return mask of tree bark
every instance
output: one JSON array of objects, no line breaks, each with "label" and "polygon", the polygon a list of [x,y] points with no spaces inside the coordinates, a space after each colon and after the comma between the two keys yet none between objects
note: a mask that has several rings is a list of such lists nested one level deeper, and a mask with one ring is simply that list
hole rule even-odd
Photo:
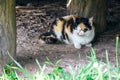
[{"label": "tree bark", "polygon": [[[73,14],[79,16],[88,18],[93,16],[94,18],[94,20],[96,28],[96,32],[98,32],[99,33],[104,31],[106,26],[106,0],[71,0],[71,3],[70,4],[67,8],[68,12],[68,14]],[[67,0],[69,1],[70,1],[70,0]]]},{"label": "tree bark", "polygon": [[1,74],[2,67],[7,63],[11,60],[10,59],[7,54],[7,50],[13,57],[15,55],[16,51],[16,27],[14,26],[16,26],[15,22],[16,24],[15,17],[15,0],[0,0],[0,72]]}]

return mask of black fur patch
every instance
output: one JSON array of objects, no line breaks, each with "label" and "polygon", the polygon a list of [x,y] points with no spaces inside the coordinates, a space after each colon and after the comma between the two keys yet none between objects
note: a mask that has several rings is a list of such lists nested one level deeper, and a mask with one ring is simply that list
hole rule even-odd
[{"label": "black fur patch", "polygon": [[45,42],[48,44],[53,44],[57,43],[58,39],[51,37],[48,38],[47,37]]},{"label": "black fur patch", "polygon": [[50,33],[52,32],[48,32],[41,34],[39,37],[39,39],[43,40],[43,42],[44,40],[46,44],[53,44],[59,42],[57,41],[59,40],[54,37],[51,36],[54,35]]},{"label": "black fur patch", "polygon": [[69,38],[67,32],[65,35],[68,41],[69,41]]},{"label": "black fur patch", "polygon": [[77,25],[81,23],[83,23],[87,26],[85,27],[88,27],[91,31],[92,27],[90,24],[88,19],[86,18],[81,18],[83,17],[79,18],[76,18],[76,21]]},{"label": "black fur patch", "polygon": [[57,20],[54,20],[52,24],[51,25],[51,29],[55,28],[52,26],[56,25],[57,27]]},{"label": "black fur patch", "polygon": [[[61,31],[62,34],[61,39],[62,41],[66,39],[65,36],[65,25],[66,21],[64,19],[64,23],[62,29],[62,33]],[[60,18],[60,20],[63,20],[63,18]]]},{"label": "black fur patch", "polygon": [[67,28],[70,24],[71,27],[70,28],[72,33],[74,28],[75,29],[77,26],[77,25],[72,17],[69,21],[68,19],[67,26]]},{"label": "black fur patch", "polygon": [[66,21],[62,18],[59,18],[60,21]]},{"label": "black fur patch", "polygon": [[65,39],[65,26],[63,26],[62,31],[62,38]]}]

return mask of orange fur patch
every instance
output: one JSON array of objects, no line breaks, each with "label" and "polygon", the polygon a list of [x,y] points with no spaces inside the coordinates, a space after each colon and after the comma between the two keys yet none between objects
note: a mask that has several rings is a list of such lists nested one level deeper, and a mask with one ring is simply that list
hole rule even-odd
[{"label": "orange fur patch", "polygon": [[68,16],[65,20],[67,21],[73,18],[71,17],[73,16]]},{"label": "orange fur patch", "polygon": [[57,22],[57,27],[55,24],[54,27],[55,32],[62,32],[63,27],[64,25],[64,21],[58,20]]},{"label": "orange fur patch", "polygon": [[80,27],[83,31],[84,29],[86,26],[85,27],[84,23],[80,23]]}]

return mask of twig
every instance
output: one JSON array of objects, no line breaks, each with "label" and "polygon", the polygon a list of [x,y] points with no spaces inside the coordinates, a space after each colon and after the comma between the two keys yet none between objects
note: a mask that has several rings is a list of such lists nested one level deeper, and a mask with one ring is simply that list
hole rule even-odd
[{"label": "twig", "polygon": [[69,0],[67,4],[67,6],[68,8],[72,0]]}]

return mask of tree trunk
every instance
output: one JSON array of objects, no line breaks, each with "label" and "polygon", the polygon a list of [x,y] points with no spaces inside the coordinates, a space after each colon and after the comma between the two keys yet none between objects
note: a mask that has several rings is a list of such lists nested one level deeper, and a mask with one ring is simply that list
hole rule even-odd
[{"label": "tree trunk", "polygon": [[[92,16],[94,17],[94,20],[96,28],[96,32],[99,32],[97,33],[104,31],[104,30],[106,26],[106,0],[71,0],[71,3],[70,4],[67,8],[68,12],[68,14],[73,14],[78,16],[87,17],[88,18]],[[70,1],[70,0],[67,0],[69,1]]]},{"label": "tree trunk", "polygon": [[0,0],[0,74],[2,69],[2,68],[5,64],[9,62],[10,59],[9,58],[7,54],[7,50],[13,57],[16,52],[16,27],[14,26],[16,26],[15,22],[16,24],[15,17],[15,0]]}]

